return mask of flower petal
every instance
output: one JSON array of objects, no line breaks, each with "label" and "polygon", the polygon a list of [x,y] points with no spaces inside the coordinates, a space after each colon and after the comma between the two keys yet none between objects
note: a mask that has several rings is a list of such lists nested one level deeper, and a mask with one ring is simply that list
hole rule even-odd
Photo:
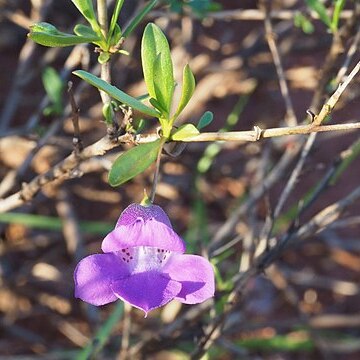
[{"label": "flower petal", "polygon": [[107,254],[97,254],[89,256],[81,260],[77,266],[74,273],[75,287],[75,297],[79,298],[89,303],[97,306],[106,304],[118,300],[111,288],[111,282],[130,275],[128,269],[125,263],[114,254],[109,253]]},{"label": "flower petal", "polygon": [[214,272],[212,266],[208,260],[200,256],[194,255],[190,255],[172,254],[171,258],[167,262],[163,269],[163,273],[172,279],[178,281],[182,284],[182,289],[175,299],[187,304],[193,304],[202,302],[211,297],[214,296],[215,289]]},{"label": "flower petal", "polygon": [[181,291],[181,284],[178,282],[165,277],[158,272],[144,272],[131,275],[131,276],[115,282],[112,285],[113,292],[122,300],[127,302],[133,306],[145,311],[145,318],[148,312],[164,305],[173,299]]},{"label": "flower petal", "polygon": [[142,246],[147,246],[181,253],[185,253],[185,243],[176,233],[172,228],[158,221],[154,218],[151,218],[144,222],[143,218],[140,218],[130,225],[119,225],[105,237],[102,243],[102,251],[106,253],[120,251],[121,249]]},{"label": "flower petal", "polygon": [[116,227],[122,225],[126,226],[131,225],[137,220],[141,218],[145,222],[150,219],[154,219],[157,221],[162,223],[171,228],[172,228],[171,223],[168,217],[161,207],[157,205],[143,206],[139,204],[131,204],[122,212],[117,222]]}]

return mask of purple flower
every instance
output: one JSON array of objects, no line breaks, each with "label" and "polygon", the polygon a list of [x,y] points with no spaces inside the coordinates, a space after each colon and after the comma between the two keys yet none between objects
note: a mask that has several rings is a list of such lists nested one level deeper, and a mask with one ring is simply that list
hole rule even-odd
[{"label": "purple flower", "polygon": [[107,235],[102,243],[103,254],[90,255],[79,262],[74,272],[75,288],[75,296],[91,304],[99,306],[120,299],[144,311],[146,316],[149,311],[164,305],[170,301],[175,299],[187,304],[200,303],[213,296],[215,288],[214,273],[211,265],[204,257],[184,254],[185,250],[185,245],[182,239],[173,230],[169,219],[163,210],[157,205],[144,206],[136,204],[132,204],[126,208],[120,216],[114,230]]}]

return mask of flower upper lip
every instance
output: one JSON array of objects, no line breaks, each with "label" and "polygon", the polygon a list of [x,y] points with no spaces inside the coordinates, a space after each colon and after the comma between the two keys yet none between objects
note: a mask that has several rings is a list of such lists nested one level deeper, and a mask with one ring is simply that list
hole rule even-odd
[{"label": "flower upper lip", "polygon": [[153,205],[146,207],[136,204],[132,204],[125,209],[119,219],[114,230],[105,237],[102,243],[102,251],[106,253],[109,252],[119,251],[125,248],[129,248],[139,246],[150,246],[180,253],[184,253],[186,249],[184,241],[180,238],[172,228],[170,221],[164,211],[158,205]]}]

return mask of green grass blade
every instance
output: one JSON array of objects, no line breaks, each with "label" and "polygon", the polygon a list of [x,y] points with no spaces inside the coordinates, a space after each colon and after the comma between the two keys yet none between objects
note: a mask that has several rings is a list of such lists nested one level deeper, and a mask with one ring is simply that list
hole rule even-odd
[{"label": "green grass blade", "polygon": [[82,350],[78,354],[75,358],[75,360],[87,360],[92,358],[96,358],[96,356],[102,349],[107,342],[115,325],[119,322],[123,315],[124,310],[124,306],[123,302],[118,302],[115,307],[113,312],[106,321],[99,329],[94,337],[88,345]]},{"label": "green grass blade", "polygon": [[129,36],[138,25],[149,12],[151,11],[158,1],[159,0],[152,0],[134,17],[124,31],[123,35],[126,39]]},{"label": "green grass blade", "polygon": [[[16,213],[9,212],[7,213],[0,213],[0,223],[11,223],[20,224],[32,228],[42,229],[54,231],[62,231],[62,222],[60,218],[55,217],[32,214]],[[80,230],[86,233],[98,235],[105,235],[113,229],[114,225],[109,223],[93,221],[79,221]]]}]

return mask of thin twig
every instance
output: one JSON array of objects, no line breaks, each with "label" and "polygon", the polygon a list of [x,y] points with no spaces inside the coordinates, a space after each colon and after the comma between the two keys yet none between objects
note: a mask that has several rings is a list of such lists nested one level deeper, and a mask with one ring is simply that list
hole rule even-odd
[{"label": "thin twig", "polygon": [[[160,137],[156,134],[144,135],[138,135],[134,138],[129,133],[118,137],[116,142],[106,136],[95,143],[85,148],[78,156],[73,153],[52,168],[47,172],[36,177],[29,184],[23,184],[23,189],[7,198],[0,201],[0,213],[8,211],[17,207],[32,199],[41,188],[46,184],[60,178],[64,180],[74,176],[73,170],[83,161],[99,155],[103,155],[108,151],[116,147],[121,143],[146,143],[154,141]],[[350,124],[344,124],[321,126],[315,126],[309,125],[290,128],[285,128],[261,130],[261,137],[258,130],[251,131],[220,133],[204,133],[191,138],[191,141],[215,141],[219,140],[228,141],[254,141],[258,140],[262,137],[267,137],[300,134],[305,134],[322,131],[347,130],[360,128],[360,123],[354,123]],[[189,137],[182,141],[190,142]]]},{"label": "thin twig", "polygon": [[[26,82],[30,80],[29,71],[33,62],[35,53],[37,46],[31,39],[27,39],[19,54],[19,64],[16,70],[16,73],[10,89],[7,93],[7,97],[5,101],[5,105],[0,116],[0,133],[8,129],[11,122],[12,117],[14,114],[21,99],[23,88]],[[52,0],[50,1],[41,1],[32,3],[32,22],[38,22],[45,19],[52,6]]]},{"label": "thin twig", "polygon": [[161,156],[162,150],[165,143],[165,139],[163,139],[160,144],[159,150],[157,156],[156,162],[154,175],[153,180],[152,188],[150,196],[150,201],[153,202],[154,202],[155,197],[156,193],[156,189],[159,177],[159,175]]},{"label": "thin twig", "polygon": [[84,244],[81,231],[79,225],[76,214],[71,201],[69,197],[68,191],[63,187],[58,191],[58,201],[56,205],[56,209],[63,224],[62,228],[68,254],[73,257],[75,264],[82,259],[85,255]]},{"label": "thin twig", "polygon": [[332,96],[329,99],[323,106],[320,112],[316,118],[314,120],[313,124],[316,125],[320,125],[325,119],[332,111],[338,101],[340,97],[354,77],[356,76],[360,69],[360,61],[359,61],[348,76],[347,77],[343,83],[339,85],[339,86]]},{"label": "thin twig", "polygon": [[[274,215],[271,223],[266,231],[266,242],[267,242],[272,230],[274,223],[274,219],[276,219],[280,213],[286,201],[294,187],[305,163],[307,157],[315,141],[316,137],[316,133],[310,135],[305,144],[301,153],[300,159],[293,170],[276,206],[274,211]],[[346,70],[349,63],[354,53],[354,45],[359,41],[356,37],[352,45],[349,50],[345,60],[344,64],[338,73],[337,78],[339,82],[342,77],[344,69]],[[311,122],[314,126],[318,117],[314,116]],[[338,48],[337,41],[334,41],[332,48]],[[330,50],[330,55],[336,51],[334,50]],[[355,72],[351,79],[348,78],[349,82],[356,74]],[[328,104],[330,100],[322,107],[324,108]],[[331,60],[336,59],[332,56],[330,56]],[[320,97],[315,95],[314,98],[318,98]],[[326,68],[330,68],[329,64]],[[356,70],[356,66],[352,71]],[[307,111],[312,114],[310,110]],[[358,62],[357,66],[360,64]],[[342,75],[340,78],[340,73]]]},{"label": "thin twig", "polygon": [[121,344],[121,349],[118,357],[117,360],[125,360],[129,358],[128,355],[130,341],[131,323],[131,312],[132,308],[130,304],[126,303],[124,303],[124,311],[123,324]]},{"label": "thin twig", "polygon": [[80,110],[76,102],[73,90],[73,84],[70,80],[68,83],[68,93],[70,101],[72,112],[72,120],[74,131],[73,139],[74,151],[75,155],[78,156],[81,151],[83,150],[83,146],[82,141],[80,135],[79,118],[79,114]]},{"label": "thin twig", "polygon": [[295,240],[302,240],[323,230],[339,217],[343,211],[360,197],[360,186],[354,190],[354,191],[344,198],[326,208],[315,216],[307,223],[293,232],[288,232],[281,240],[277,242],[275,246],[256,261],[251,268],[245,272],[237,274],[234,278],[234,288],[231,294],[229,295],[228,306],[213,323],[210,323],[205,331],[204,337],[200,340],[196,349],[191,355],[191,359],[199,359],[220,335],[226,320],[235,310],[238,303],[242,295],[246,285],[250,279],[262,272],[276,260],[283,252],[285,247]]},{"label": "thin twig", "polygon": [[356,129],[360,129],[360,121],[355,123],[340,124],[316,126],[312,124],[306,125],[302,125],[291,127],[286,127],[266,129],[261,129],[257,127],[252,131],[239,131],[227,132],[201,133],[201,134],[183,139],[180,141],[187,142],[198,142],[221,141],[235,141],[237,142],[241,141],[245,142],[250,141],[258,141],[263,138],[270,138],[291,135],[300,135],[330,131],[339,131]]},{"label": "thin twig", "polygon": [[281,60],[279,51],[277,46],[275,37],[276,35],[273,30],[270,15],[270,11],[268,11],[268,7],[265,0],[260,0],[260,8],[265,14],[264,24],[265,26],[265,33],[268,44],[278,76],[281,93],[284,100],[285,105],[286,109],[285,120],[287,126],[294,126],[298,123],[290,95]]},{"label": "thin twig", "polygon": [[[104,39],[107,39],[109,27],[108,21],[107,8],[107,0],[97,0],[98,19]],[[111,84],[111,78],[110,59],[100,64],[100,70],[101,68],[100,75],[101,79],[105,81],[109,84]],[[111,121],[111,123],[107,123],[107,129],[109,137],[114,141],[116,139],[116,135],[118,126],[115,120],[115,116],[113,114]],[[104,106],[108,106],[111,110],[111,97],[105,92],[100,90],[100,95]]]}]

